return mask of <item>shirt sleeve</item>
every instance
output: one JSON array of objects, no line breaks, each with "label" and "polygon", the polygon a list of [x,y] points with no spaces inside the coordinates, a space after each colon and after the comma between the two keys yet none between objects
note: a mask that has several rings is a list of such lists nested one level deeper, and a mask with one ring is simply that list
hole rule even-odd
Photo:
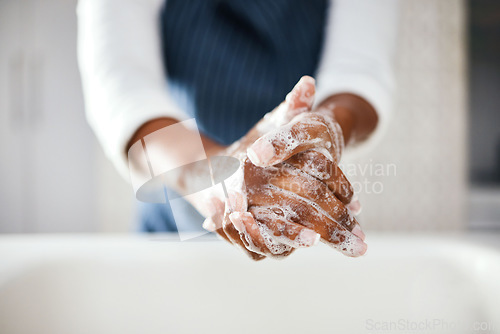
[{"label": "shirt sleeve", "polygon": [[147,121],[160,117],[170,117],[183,121],[188,117],[182,112],[169,95],[164,67],[162,61],[160,33],[160,11],[164,0],[80,0],[77,7],[78,27],[78,59],[82,80],[87,119],[107,155],[123,176],[128,178],[128,164],[125,151],[127,143],[138,128]]},{"label": "shirt sleeve", "polygon": [[333,0],[329,6],[326,30],[322,53],[316,77],[317,83],[316,104],[334,94],[347,92],[361,96],[375,108],[379,119],[377,127],[374,132],[368,139],[354,147],[348,147],[345,155],[350,156],[365,152],[374,146],[381,136],[387,126],[390,116],[395,85],[392,64],[395,47],[398,18],[397,0]]}]

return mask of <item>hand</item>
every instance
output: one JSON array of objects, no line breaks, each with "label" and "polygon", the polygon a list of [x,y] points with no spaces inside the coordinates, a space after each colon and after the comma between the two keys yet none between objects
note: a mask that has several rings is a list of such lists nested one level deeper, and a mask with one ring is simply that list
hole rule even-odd
[{"label": "hand", "polygon": [[[220,185],[199,193],[210,178],[206,170],[197,164],[189,165],[163,176],[159,189],[155,187],[144,189],[154,194],[159,190],[163,196],[163,185],[175,190],[184,196],[206,219],[204,227],[210,230],[216,230],[219,235],[243,249],[254,259],[261,259],[266,256],[279,257],[289,255],[295,248],[312,246],[320,239],[347,255],[358,256],[365,252],[364,236],[348,208],[354,213],[359,209],[359,203],[353,200],[352,188],[337,165],[345,142],[351,136],[362,139],[375,124],[365,120],[376,120],[376,114],[366,102],[351,94],[341,94],[330,97],[318,110],[311,112],[314,95],[314,79],[305,76],[288,95],[285,102],[269,113],[243,138],[227,148],[222,147],[208,138],[201,136],[205,152],[197,150],[200,134],[189,129],[169,118],[159,118],[143,124],[132,137],[127,148],[132,177],[141,181],[150,177],[150,168],[144,159],[144,152],[133,147],[143,147],[139,139],[147,137],[148,155],[160,169],[168,170],[171,164],[181,166],[187,161],[195,161],[216,155],[231,156],[239,158],[239,171],[225,182],[225,192]],[[333,114],[342,125],[342,130],[334,119]],[[182,138],[183,145],[177,145],[178,138]]]},{"label": "hand", "polygon": [[212,216],[207,219],[204,226],[244,249],[253,259],[261,259],[266,256],[279,257],[289,255],[295,248],[312,246],[320,239],[348,256],[360,256],[366,251],[363,232],[347,207],[353,198],[353,192],[351,186],[337,165],[343,148],[342,130],[327,107],[311,112],[314,95],[314,80],[309,77],[303,77],[281,105],[262,119],[246,136],[229,148],[218,153],[237,157],[241,163],[240,171],[227,184],[227,200],[212,198],[212,203],[218,208]]}]

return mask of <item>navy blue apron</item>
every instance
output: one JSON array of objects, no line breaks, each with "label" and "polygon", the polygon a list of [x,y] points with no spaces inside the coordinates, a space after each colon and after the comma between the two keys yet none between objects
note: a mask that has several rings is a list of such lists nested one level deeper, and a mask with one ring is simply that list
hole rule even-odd
[{"label": "navy blue apron", "polygon": [[[195,118],[202,133],[222,144],[230,144],[244,135],[263,115],[277,106],[300,78],[304,75],[314,75],[318,64],[325,27],[328,2],[324,0],[167,0],[161,15],[161,23],[164,64],[168,75],[168,84],[175,100],[186,113]],[[192,209],[186,213],[185,218],[175,223],[168,204],[151,204],[141,203],[140,208],[141,230],[149,232],[176,231],[180,224],[187,224],[186,229],[200,228],[203,218]]]}]

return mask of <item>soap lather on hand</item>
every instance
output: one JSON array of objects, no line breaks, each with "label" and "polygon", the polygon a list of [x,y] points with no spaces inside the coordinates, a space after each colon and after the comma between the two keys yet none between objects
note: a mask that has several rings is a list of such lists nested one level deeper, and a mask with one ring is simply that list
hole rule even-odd
[{"label": "soap lather on hand", "polygon": [[[202,226],[242,249],[255,261],[266,257],[279,258],[289,255],[297,248],[314,246],[320,240],[348,256],[360,256],[366,252],[365,237],[355,217],[360,207],[354,196],[352,187],[338,165],[346,141],[363,137],[363,130],[371,128],[356,120],[354,110],[362,110],[364,115],[369,115],[368,103],[355,96],[348,94],[333,96],[313,110],[315,90],[315,80],[305,75],[287,96],[284,102],[264,117],[243,137],[226,148],[206,137],[201,137],[206,154],[212,163],[212,171],[224,169],[224,166],[213,166],[216,161],[228,161],[209,158],[219,156],[236,158],[239,163],[238,170],[221,184],[199,193],[200,184],[206,181],[206,176],[191,164],[178,169],[168,178],[164,178],[165,185],[180,194],[189,195],[185,197],[206,219]],[[175,134],[166,139],[161,136],[148,136],[148,154],[156,156],[154,160],[166,162],[199,161],[192,147],[201,134],[194,133],[173,119],[157,119],[142,126],[132,139],[132,143],[160,129],[168,129]],[[129,154],[132,173],[147,172],[148,168],[137,155]],[[183,138],[184,149],[172,144],[173,138]]]},{"label": "soap lather on hand", "polygon": [[365,236],[354,216],[360,203],[353,199],[353,188],[337,165],[344,147],[344,135],[330,108],[324,106],[312,111],[316,83],[313,78],[304,76],[287,96],[283,103],[267,115],[242,139],[218,153],[235,157],[240,160],[240,170],[226,183],[229,197],[225,202],[223,198],[214,199],[218,209],[205,223],[204,227],[217,233],[227,240],[240,247],[256,260],[266,257],[282,257],[291,254],[296,248],[313,246],[320,240],[348,256],[360,256],[366,252]]}]

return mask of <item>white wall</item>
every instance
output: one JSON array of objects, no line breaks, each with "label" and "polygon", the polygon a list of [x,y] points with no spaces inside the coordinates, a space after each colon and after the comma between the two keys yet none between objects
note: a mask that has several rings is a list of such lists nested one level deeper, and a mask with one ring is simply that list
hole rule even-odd
[{"label": "white wall", "polygon": [[120,231],[129,229],[132,216],[132,192],[123,181],[109,171],[110,167],[85,120],[79,73],[76,60],[76,0],[1,0],[0,5],[0,182],[0,233],[75,232]]},{"label": "white wall", "polygon": [[381,181],[384,190],[379,194],[360,194],[363,210],[360,223],[367,228],[387,230],[437,230],[460,229],[465,227],[467,179],[466,172],[466,135],[465,20],[465,6],[463,0],[400,0],[402,14],[400,20],[398,51],[396,61],[396,70],[398,82],[398,95],[393,119],[387,134],[376,150],[366,157],[355,161],[362,166],[389,165],[389,175],[380,176],[374,175],[353,177],[358,182],[364,182],[366,178],[373,184]]}]

